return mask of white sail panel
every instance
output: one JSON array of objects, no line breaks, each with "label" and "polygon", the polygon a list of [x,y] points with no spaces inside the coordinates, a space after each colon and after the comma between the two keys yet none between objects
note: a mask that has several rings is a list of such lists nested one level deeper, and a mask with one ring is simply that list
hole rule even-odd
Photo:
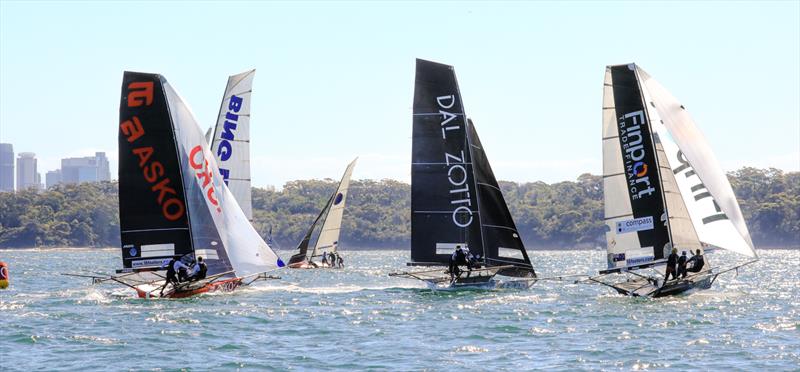
[{"label": "white sail panel", "polygon": [[250,147],[250,114],[252,86],[255,70],[251,70],[229,77],[218,115],[211,145],[211,151],[215,156],[221,173],[248,220],[252,220]]},{"label": "white sail panel", "polygon": [[[224,182],[214,157],[190,109],[171,86],[165,82],[164,87],[175,129],[175,133],[187,197],[189,204],[188,208],[189,218],[192,225],[192,237],[196,249],[215,249],[221,257],[226,256],[237,276],[245,276],[271,270],[284,264],[255,230],[237,203],[233,195]],[[212,221],[195,221],[210,213]],[[202,202],[196,202],[196,198],[202,198]],[[215,240],[217,233],[220,241]],[[201,210],[204,206],[208,211]]]},{"label": "white sail panel", "polygon": [[648,104],[650,111],[657,113],[668,133],[659,133],[665,151],[679,189],[700,241],[718,247],[752,257],[757,256],[736,198],[726,176],[702,134],[697,128],[687,111],[668,91],[642,69],[638,68],[640,81],[650,100]]},{"label": "white sail panel", "polygon": [[337,189],[334,194],[330,202],[331,204],[328,214],[323,224],[313,252],[312,257],[317,254],[320,250],[326,250],[330,252],[335,252],[338,246],[338,242],[340,234],[341,226],[351,175],[357,160],[356,157],[347,167]]}]

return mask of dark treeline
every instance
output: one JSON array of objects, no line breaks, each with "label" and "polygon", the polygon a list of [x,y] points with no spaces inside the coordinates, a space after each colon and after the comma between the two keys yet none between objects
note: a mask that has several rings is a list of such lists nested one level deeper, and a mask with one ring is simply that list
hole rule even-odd
[{"label": "dark treeline", "polygon": [[[43,192],[0,193],[0,247],[78,246],[119,247],[119,219],[117,213],[117,184],[113,182],[91,184],[65,185]],[[548,184],[541,182],[525,183],[499,182],[527,248],[587,248],[604,245],[602,178],[584,173],[577,180]],[[800,172],[785,173],[775,169],[744,168],[728,174],[757,247],[798,247],[800,243]],[[407,247],[409,243],[410,213],[410,188],[408,184],[391,180],[361,180],[352,182],[340,240],[343,247],[364,248]],[[288,182],[281,191],[253,188],[254,225],[264,238],[272,228],[274,239],[279,249],[293,249],[337,185],[335,180],[304,180]]]}]

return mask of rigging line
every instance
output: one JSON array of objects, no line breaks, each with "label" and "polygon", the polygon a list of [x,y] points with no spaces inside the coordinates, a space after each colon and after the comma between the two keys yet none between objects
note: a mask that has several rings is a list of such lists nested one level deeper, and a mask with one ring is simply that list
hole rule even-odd
[{"label": "rigging line", "polygon": [[609,217],[606,217],[605,220],[609,220],[619,218],[633,216],[633,213],[628,213],[630,214],[626,214]]},{"label": "rigging line", "polygon": [[412,165],[448,165],[446,166],[453,165],[471,165],[474,163],[470,162],[465,163],[463,162],[457,162],[449,163],[449,164],[445,162],[412,162]]},{"label": "rigging line", "polygon": [[619,137],[619,135],[616,136],[604,137],[601,139],[604,140],[614,139],[618,139]]},{"label": "rigging line", "polygon": [[183,227],[179,228],[169,228],[149,229],[129,230],[120,231],[123,233],[132,233],[141,232],[162,231],[183,230],[189,230],[189,228],[187,227]]},{"label": "rigging line", "polygon": [[487,226],[488,227],[505,229],[510,230],[516,233],[517,233],[517,230],[513,228],[505,226],[495,225],[487,224],[483,224],[483,226]]},{"label": "rigging line", "polygon": [[608,178],[618,176],[622,176],[626,174],[623,171],[622,173],[618,173],[606,175],[603,175],[603,178]]},{"label": "rigging line", "polygon": [[490,187],[499,191],[501,192],[503,191],[499,188],[490,184],[485,183],[477,182],[478,185],[481,185]]},{"label": "rigging line", "polygon": [[[450,214],[454,212],[455,212],[455,210],[447,211],[426,211],[422,210],[424,211],[412,211],[412,213],[439,213]],[[474,214],[476,213],[480,214],[479,210],[475,209],[477,210],[472,210],[470,211]]]},{"label": "rigging line", "polygon": [[[440,112],[435,112],[437,113],[413,113],[412,116],[433,116],[444,115]],[[463,112],[459,113],[455,113],[447,112],[447,114],[458,116],[465,116],[465,114]]]}]

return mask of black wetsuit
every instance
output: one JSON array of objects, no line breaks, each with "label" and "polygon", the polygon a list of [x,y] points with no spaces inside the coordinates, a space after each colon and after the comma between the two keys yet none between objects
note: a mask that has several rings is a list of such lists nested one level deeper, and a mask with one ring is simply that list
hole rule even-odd
[{"label": "black wetsuit", "polygon": [[685,278],[687,274],[686,263],[687,265],[687,258],[685,255],[681,255],[678,259],[678,263],[677,276]]},{"label": "black wetsuit", "polygon": [[175,272],[174,267],[175,259],[171,259],[168,264],[167,270],[166,273],[166,278],[164,286],[162,286],[160,293],[160,295],[163,295],[163,292],[166,287],[171,283],[174,285],[178,284],[178,279]]},{"label": "black wetsuit", "polygon": [[191,278],[194,280],[200,280],[205,278],[207,273],[207,266],[204,262],[200,262],[196,265],[199,265],[199,271]]},{"label": "black wetsuit", "polygon": [[665,284],[669,279],[672,274],[673,279],[677,279],[677,272],[676,268],[678,259],[678,255],[675,253],[671,253],[668,257],[664,282]]},{"label": "black wetsuit", "polygon": [[704,265],[704,259],[703,255],[696,255],[694,256],[688,260],[689,263],[693,262],[694,263],[692,267],[687,269],[688,272],[696,272],[694,273],[701,271]]}]

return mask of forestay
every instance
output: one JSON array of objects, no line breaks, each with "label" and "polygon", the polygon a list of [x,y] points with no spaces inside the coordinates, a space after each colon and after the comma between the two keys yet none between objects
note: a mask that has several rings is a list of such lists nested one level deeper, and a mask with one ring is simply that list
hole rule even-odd
[{"label": "forestay", "polygon": [[206,141],[190,110],[174,89],[160,75],[126,72],[123,81],[120,115],[120,213],[124,266],[135,268],[156,267],[171,257],[192,254],[205,257],[210,275],[233,270],[237,276],[245,276],[269,270],[284,265],[253,228],[225,184]]},{"label": "forestay", "polygon": [[230,76],[224,93],[211,143],[211,151],[215,156],[223,179],[246,216],[248,220],[252,221],[251,176],[250,151],[250,115],[252,88],[255,70],[251,70],[239,74]]}]

